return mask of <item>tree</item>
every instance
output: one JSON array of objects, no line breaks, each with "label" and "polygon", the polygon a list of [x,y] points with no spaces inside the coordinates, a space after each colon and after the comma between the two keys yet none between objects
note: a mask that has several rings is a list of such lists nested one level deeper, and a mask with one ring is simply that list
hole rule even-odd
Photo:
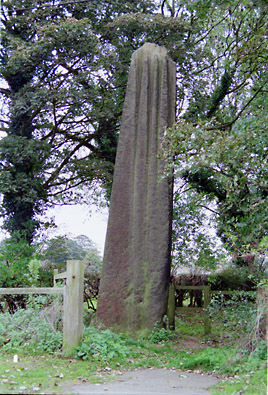
[{"label": "tree", "polygon": [[[162,2],[161,11],[175,20],[179,17],[188,28],[184,32],[184,39],[180,40],[180,52],[178,40],[173,47],[166,44],[178,65],[178,113],[179,121],[175,130],[168,134],[164,146],[169,143],[168,154],[171,164],[175,155],[176,175],[199,193],[199,198],[195,205],[195,212],[208,205],[209,201],[213,202],[213,207],[208,207],[210,213],[215,205],[214,214],[217,221],[218,235],[231,246],[239,247],[252,241],[253,233],[256,241],[266,234],[266,207],[265,190],[268,186],[265,181],[266,145],[266,128],[267,122],[264,111],[267,101],[267,74],[266,70],[267,58],[267,4],[263,1],[254,2],[249,0],[230,2],[201,1],[181,2]],[[145,15],[138,19],[131,15],[124,15],[113,22],[110,26],[116,26],[118,33],[114,35],[114,42],[119,39],[124,45],[134,23],[137,31],[137,21],[142,20],[141,28],[144,33],[147,27]],[[184,207],[186,219],[189,201],[193,209],[193,200],[189,197],[175,201],[174,214],[174,230]],[[221,169],[211,166],[217,154],[216,162]],[[162,32],[158,29],[160,33],[157,43],[161,43]],[[245,175],[251,166],[251,170],[246,182]],[[251,165],[246,161],[250,152]],[[201,162],[202,155],[206,157],[206,163]],[[203,235],[195,231],[196,237]],[[244,160],[241,164],[241,157],[242,152]],[[225,145],[226,136],[229,142]],[[206,248],[207,254],[212,251]],[[196,216],[198,222],[201,216]],[[209,240],[203,246],[208,246]],[[206,205],[202,201],[205,197]]]},{"label": "tree", "polygon": [[[1,129],[7,134],[1,141],[0,148],[1,166],[0,189],[3,196],[2,203],[2,214],[5,220],[4,227],[10,232],[31,242],[40,225],[38,215],[42,215],[49,205],[59,204],[84,199],[84,190],[98,188],[99,180],[105,186],[109,196],[116,146],[129,60],[133,51],[148,40],[175,48],[184,40],[186,25],[181,20],[169,19],[154,13],[158,5],[151,1],[111,2],[103,1],[97,2],[48,2],[42,1],[35,6],[28,0],[21,1],[13,0],[1,4],[3,26],[1,56],[1,76],[6,85],[0,90],[8,110],[8,117],[2,116]],[[83,192],[78,190],[83,185]]]},{"label": "tree", "polygon": [[2,3],[2,24],[1,75],[6,84],[1,90],[9,116],[2,116],[1,128],[6,134],[0,145],[1,166],[0,189],[3,196],[2,213],[5,219],[5,228],[15,235],[17,230],[21,236],[31,242],[40,225],[40,217],[50,205],[74,202],[89,198],[85,191],[94,190],[101,184],[105,186],[109,196],[129,60],[133,51],[147,41],[166,46],[178,66],[178,115],[194,125],[202,119],[206,126],[227,131],[248,111],[256,99],[265,93],[265,72],[267,53],[265,45],[267,21],[265,1],[241,0],[233,2],[225,1],[220,4],[212,0],[170,2],[166,1],[96,2],[39,2],[35,8],[29,0],[19,1],[14,0]]},{"label": "tree", "polygon": [[[188,266],[189,268],[198,267],[207,270],[216,270],[219,263],[223,263],[227,259],[226,252],[215,234],[215,211],[211,207],[211,203],[205,195],[200,196],[193,188],[189,189],[189,183],[184,183],[179,187],[177,186],[174,195],[173,218],[173,237],[172,260],[173,268],[174,272],[182,266]],[[208,207],[210,211],[208,216]]]},{"label": "tree", "polygon": [[101,265],[102,260],[97,249],[95,245],[86,235],[80,235],[72,239],[68,238],[65,236],[59,236],[55,238],[48,240],[43,247],[42,257],[41,259],[49,265],[65,266],[68,260],[81,260],[88,261],[89,269],[94,270],[99,270]]},{"label": "tree", "polygon": [[98,296],[100,276],[100,272],[102,264],[102,259],[96,246],[86,235],[80,235],[72,239],[68,238],[65,236],[59,236],[49,240],[44,244],[41,258],[43,266],[47,269],[58,268],[66,268],[67,260],[82,260],[85,262],[84,269],[85,269],[84,276],[84,299],[87,303],[89,309],[96,311],[96,301]]},{"label": "tree", "polygon": [[[239,1],[231,4],[227,2],[212,8],[213,2],[206,2],[207,16],[199,19],[201,31],[199,43],[208,54],[201,64],[193,71],[192,82],[200,81],[188,91],[188,104],[174,128],[168,132],[164,146],[168,157],[175,158],[175,172],[188,186],[198,192],[200,205],[204,196],[216,205],[217,234],[233,249],[239,249],[258,244],[267,233],[267,145],[268,141],[267,128],[267,63],[268,55],[265,43],[267,39],[267,7],[264,2]],[[192,13],[198,16],[197,6],[198,2],[193,2]]]},{"label": "tree", "polygon": [[[79,142],[72,146],[64,136],[70,128],[70,113],[74,117],[73,121],[75,124],[75,113],[80,100],[73,100],[75,84],[71,84],[72,75],[60,64],[63,59],[69,65],[80,59],[82,69],[87,60],[90,65],[97,49],[97,41],[84,21],[76,21],[66,18],[66,10],[52,8],[52,14],[49,9],[32,9],[32,3],[28,1],[2,4],[4,30],[3,34],[1,64],[2,75],[8,87],[1,92],[6,96],[9,107],[9,117],[5,120],[7,136],[1,140],[1,191],[3,195],[2,209],[6,218],[4,227],[12,233],[19,231],[26,240],[31,242],[38,223],[34,214],[41,213],[53,194],[56,198],[61,189],[67,195],[74,185],[79,184],[76,180],[79,150],[81,146]],[[86,177],[94,178],[88,170]],[[93,66],[91,66],[89,75],[91,80]],[[74,123],[72,133],[76,132]],[[90,83],[88,90],[93,88]],[[56,22],[59,17],[61,23]]]}]

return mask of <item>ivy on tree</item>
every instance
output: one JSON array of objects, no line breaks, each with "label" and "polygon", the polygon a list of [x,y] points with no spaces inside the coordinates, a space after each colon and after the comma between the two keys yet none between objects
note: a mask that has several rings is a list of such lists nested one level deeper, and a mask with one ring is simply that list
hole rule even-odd
[{"label": "ivy on tree", "polygon": [[[88,201],[99,187],[104,187],[108,198],[110,193],[117,141],[129,63],[132,52],[148,40],[164,45],[170,43],[173,47],[181,42],[186,26],[179,20],[170,22],[162,15],[153,15],[158,6],[153,1],[110,2],[61,2],[56,8],[53,1],[50,8],[48,2],[42,1],[35,8],[29,0],[21,1],[12,0],[1,4],[3,30],[2,35],[1,66],[0,73],[5,86],[0,89],[8,114],[1,117],[1,130],[6,133],[0,144],[1,171],[0,176],[0,189],[2,196],[2,214],[4,218],[4,228],[20,238],[24,238],[31,243],[38,229],[42,224],[40,219],[47,208],[52,205],[74,202]],[[132,23],[128,24],[128,17],[136,13]],[[146,18],[146,31],[141,27]]]}]

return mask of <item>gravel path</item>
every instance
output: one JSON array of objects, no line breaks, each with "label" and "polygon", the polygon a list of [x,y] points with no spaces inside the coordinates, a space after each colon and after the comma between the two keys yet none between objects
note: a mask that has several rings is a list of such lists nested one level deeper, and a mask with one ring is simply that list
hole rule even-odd
[{"label": "gravel path", "polygon": [[202,374],[190,373],[167,369],[142,369],[132,371],[124,372],[120,375],[116,377],[114,381],[103,384],[92,384],[84,383],[68,386],[67,392],[64,393],[79,395],[91,394],[122,395],[204,395],[210,393],[208,389],[211,386],[216,384],[220,381],[215,377]]}]

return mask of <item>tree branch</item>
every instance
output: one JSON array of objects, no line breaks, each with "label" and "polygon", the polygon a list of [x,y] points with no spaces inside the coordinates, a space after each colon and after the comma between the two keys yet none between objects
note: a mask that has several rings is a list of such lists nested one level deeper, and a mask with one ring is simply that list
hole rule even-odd
[{"label": "tree branch", "polygon": [[49,185],[58,177],[61,171],[66,165],[74,154],[76,152],[83,146],[83,143],[80,143],[68,154],[58,167],[53,173],[50,177],[44,184],[44,189],[49,189]]},{"label": "tree branch", "polygon": [[216,126],[207,128],[204,128],[209,131],[216,130],[220,130],[229,128],[239,119],[242,114],[250,104],[255,98],[262,90],[266,83],[265,83],[258,89],[256,91],[252,97],[249,100],[242,108],[237,114],[234,119],[228,122],[221,125]]},{"label": "tree branch", "polygon": [[217,215],[220,215],[220,213],[204,205],[200,204],[199,205],[199,206]]},{"label": "tree branch", "polygon": [[0,93],[4,94],[5,95],[10,95],[11,94],[11,90],[6,88],[0,87]]},{"label": "tree branch", "polygon": [[[206,34],[197,41],[196,40],[196,44],[197,44],[202,41],[210,34],[213,29],[219,25],[225,20],[229,18],[229,16],[227,15],[225,16],[218,22],[214,25],[208,30],[207,30]],[[240,2],[240,0],[239,0],[235,6],[234,6],[233,11],[233,13],[235,9],[239,6]]]},{"label": "tree branch", "polygon": [[8,133],[9,129],[10,128],[5,128],[5,127],[1,125],[1,121],[0,123],[0,131],[6,133]]}]

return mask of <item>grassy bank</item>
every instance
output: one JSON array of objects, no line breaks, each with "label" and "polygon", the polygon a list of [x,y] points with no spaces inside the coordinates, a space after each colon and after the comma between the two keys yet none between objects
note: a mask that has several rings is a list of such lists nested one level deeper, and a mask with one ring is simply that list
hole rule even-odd
[{"label": "grassy bank", "polygon": [[[203,315],[191,309],[186,312],[182,312],[177,315],[175,332],[155,327],[151,333],[147,332],[135,337],[115,334],[108,330],[102,331],[92,326],[88,327],[85,331],[83,343],[72,359],[65,359],[61,357],[60,350],[49,348],[45,351],[37,348],[38,344],[38,339],[31,342],[34,337],[34,329],[31,323],[32,334],[31,339],[20,341],[25,334],[22,324],[13,330],[18,332],[17,343],[13,344],[6,333],[0,335],[1,354],[0,359],[0,393],[4,394],[51,393],[59,393],[71,382],[102,382],[113,378],[119,371],[142,367],[163,367],[192,372],[204,372],[218,376],[221,380],[219,384],[211,390],[211,394],[244,394],[259,395],[266,394],[266,346],[264,341],[260,339],[254,346],[252,342],[252,329],[254,328],[255,306],[247,302],[243,305],[225,306],[224,312],[219,309],[211,312],[212,318],[212,333],[208,336],[203,336]],[[14,354],[19,355],[19,362],[14,362]],[[57,337],[54,333],[54,348]]]}]

